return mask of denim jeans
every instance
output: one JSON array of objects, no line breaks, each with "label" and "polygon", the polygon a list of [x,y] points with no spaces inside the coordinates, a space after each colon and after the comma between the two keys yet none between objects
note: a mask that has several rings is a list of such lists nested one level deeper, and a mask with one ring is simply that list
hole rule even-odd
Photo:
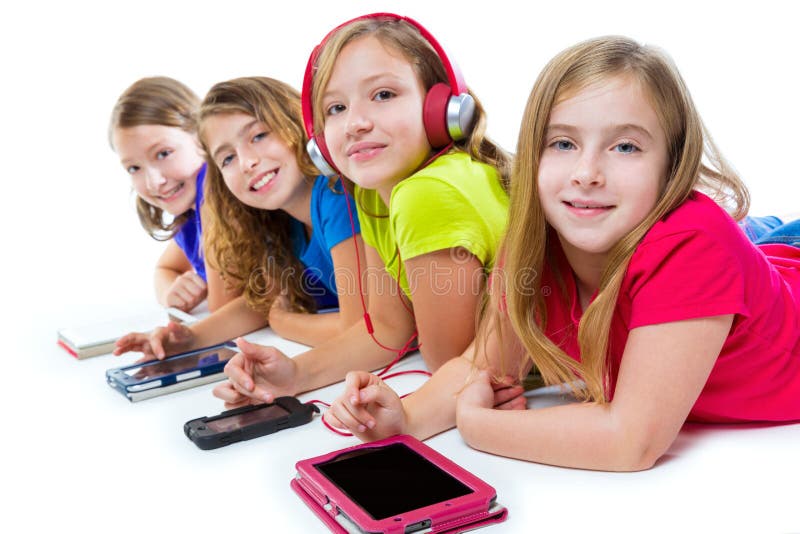
[{"label": "denim jeans", "polygon": [[748,217],[739,222],[740,226],[751,241],[756,244],[770,244],[775,243],[786,244],[800,247],[800,220],[783,223],[779,218],[774,216],[758,217]]}]

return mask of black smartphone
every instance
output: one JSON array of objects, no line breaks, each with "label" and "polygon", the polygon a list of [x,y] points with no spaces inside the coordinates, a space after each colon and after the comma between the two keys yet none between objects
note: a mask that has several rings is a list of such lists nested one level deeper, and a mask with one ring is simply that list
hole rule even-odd
[{"label": "black smartphone", "polygon": [[284,429],[302,425],[311,421],[314,413],[320,413],[315,405],[302,403],[294,397],[286,396],[276,398],[273,403],[248,406],[223,412],[218,415],[194,419],[184,423],[184,434],[201,449],[206,450],[218,448],[237,442],[251,439],[273,433]]}]

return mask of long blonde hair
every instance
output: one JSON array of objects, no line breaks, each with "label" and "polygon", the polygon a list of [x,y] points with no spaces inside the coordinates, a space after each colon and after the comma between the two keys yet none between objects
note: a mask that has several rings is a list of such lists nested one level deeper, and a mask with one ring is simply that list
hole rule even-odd
[{"label": "long blonde hair", "polygon": [[[549,62],[535,83],[524,112],[511,182],[509,225],[501,250],[506,254],[500,286],[506,293],[507,312],[513,331],[548,384],[584,382],[585,387],[574,390],[581,399],[604,403],[607,399],[609,381],[607,355],[610,326],[618,295],[629,261],[640,241],[655,223],[686,200],[695,188],[706,192],[739,219],[746,214],[749,204],[748,192],[738,176],[727,164],[704,127],[683,80],[673,63],[663,52],[623,37],[610,36],[589,40],[566,49]],[[597,296],[583,314],[578,331],[581,361],[577,362],[544,335],[547,319],[540,276],[536,277],[532,288],[519,286],[530,273],[541,273],[551,254],[551,232],[540,203],[537,180],[547,125],[554,105],[583,89],[619,76],[628,76],[640,83],[656,112],[668,143],[668,165],[665,184],[658,201],[648,216],[613,247],[602,275]],[[497,306],[485,307],[481,336],[500,323]]]},{"label": "long blonde hair", "polygon": [[[109,140],[113,148],[112,138],[114,130],[144,125],[158,125],[178,128],[192,135],[197,135],[197,125],[195,113],[199,104],[199,98],[186,86],[177,80],[167,77],[148,77],[136,81],[121,94],[112,111],[108,130]],[[164,218],[164,210],[149,203],[137,195],[136,202],[137,215],[144,229],[155,239],[161,241],[172,239],[191,214],[191,210],[167,221]]]},{"label": "long blonde hair", "polygon": [[[421,81],[426,92],[437,83],[449,81],[441,59],[431,45],[414,26],[403,20],[388,15],[356,20],[342,27],[326,40],[316,59],[311,92],[311,100],[313,107],[315,131],[320,132],[324,129],[324,115],[322,107],[323,93],[329,82],[335,62],[343,48],[352,41],[368,35],[376,38],[382,44],[401,54],[412,66]],[[486,137],[486,113],[477,98],[473,95],[476,104],[474,124],[469,136],[454,143],[453,148],[469,154],[473,159],[494,167],[499,171],[504,188],[507,188],[511,165],[511,158],[503,149]]]},{"label": "long blonde hair", "polygon": [[[292,217],[282,210],[265,210],[245,205],[228,189],[216,164],[208,157],[203,213],[203,244],[209,264],[221,273],[229,288],[243,293],[250,307],[266,315],[278,292],[276,284],[280,284],[294,309],[308,311],[316,310],[315,300],[302,287],[304,267],[294,254],[291,238]],[[209,150],[205,138],[205,122],[209,117],[222,114],[241,113],[254,117],[282,140],[294,151],[300,171],[307,177],[316,177],[316,170],[305,152],[306,137],[302,125],[300,94],[284,82],[264,77],[245,77],[215,84],[201,103],[198,116],[201,143],[208,154]]]}]

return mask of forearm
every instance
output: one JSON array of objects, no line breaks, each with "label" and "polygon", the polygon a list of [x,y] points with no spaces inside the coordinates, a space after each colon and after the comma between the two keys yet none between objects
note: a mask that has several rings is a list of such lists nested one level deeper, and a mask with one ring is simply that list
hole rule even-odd
[{"label": "forearm", "polygon": [[457,410],[458,428],[466,442],[473,448],[494,454],[546,464],[575,468],[610,471],[636,471],[650,468],[663,451],[653,454],[642,434],[626,427],[615,414],[610,404],[576,404],[526,410],[503,410],[473,407]]},{"label": "forearm", "polygon": [[244,297],[240,296],[229,302],[210,315],[195,323],[189,327],[194,335],[191,349],[215,345],[251,332],[266,326],[267,322],[266,318],[258,312],[251,309],[247,304]]},{"label": "forearm", "polygon": [[310,346],[315,347],[326,341],[331,339],[346,329],[349,325],[343,325],[341,314],[337,312],[311,314],[283,311],[279,313],[271,313],[270,326],[276,334],[286,339]]},{"label": "forearm", "polygon": [[458,357],[450,360],[444,365],[419,389],[404,399],[403,406],[406,416],[406,432],[422,440],[456,426],[456,401],[458,393],[464,386],[469,375],[473,371],[472,363],[464,357]]},{"label": "forearm", "polygon": [[[397,352],[379,347],[368,333],[363,322],[359,321],[337,335],[329,339],[317,347],[299,355],[294,359],[298,367],[299,391],[307,391],[321,387],[343,380],[347,372],[355,370],[371,371],[386,366],[397,356]],[[405,325],[392,328],[373,320],[376,337],[387,347],[402,347],[407,341],[411,331]]]}]

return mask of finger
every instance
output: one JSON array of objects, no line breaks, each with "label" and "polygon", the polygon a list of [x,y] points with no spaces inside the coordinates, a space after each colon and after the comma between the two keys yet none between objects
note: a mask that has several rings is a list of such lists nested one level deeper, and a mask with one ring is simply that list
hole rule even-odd
[{"label": "finger", "polygon": [[494,404],[497,405],[502,404],[522,395],[524,393],[524,389],[520,386],[512,386],[506,388],[495,390],[494,399]]},{"label": "finger", "polygon": [[507,410],[523,410],[527,409],[527,398],[520,395],[504,403],[495,405],[494,409]]},{"label": "finger", "polygon": [[243,391],[251,392],[254,386],[253,381],[249,374],[242,367],[244,356],[240,353],[231,358],[224,368],[224,372],[231,382],[236,384],[241,387]]},{"label": "finger", "polygon": [[184,303],[188,305],[194,298],[194,297],[184,284],[179,284],[174,287],[173,291]]},{"label": "finger", "polygon": [[149,350],[156,358],[160,359],[164,359],[165,355],[165,352],[163,344],[163,337],[168,333],[162,328],[158,328],[153,334],[150,338],[149,343],[146,345]]},{"label": "finger", "polygon": [[195,281],[191,279],[186,279],[182,287],[191,296],[192,300],[198,300],[205,291],[205,287],[200,285]]},{"label": "finger", "polygon": [[378,383],[372,384],[360,390],[359,395],[359,399],[362,404],[367,404],[374,403],[384,408],[393,409],[398,408],[401,402],[399,396],[391,387],[381,381]]},{"label": "finger", "polygon": [[333,415],[330,410],[323,414],[323,419],[329,424],[334,427],[342,430],[346,430],[347,428],[334,414]]},{"label": "finger", "polygon": [[207,283],[194,271],[188,271],[182,275],[185,280],[193,286],[199,288],[197,289],[201,292],[207,289]]},{"label": "finger", "polygon": [[[344,427],[354,433],[362,433],[366,431],[368,427],[372,429],[375,425],[374,419],[366,409],[360,408],[353,406],[347,401],[340,399],[330,407],[329,413],[332,413]],[[371,426],[368,424],[371,422]]]},{"label": "finger", "polygon": [[168,306],[174,307],[179,309],[183,311],[186,311],[187,306],[186,302],[175,293],[171,291],[167,296],[166,300]]},{"label": "finger", "polygon": [[346,374],[345,381],[345,391],[341,396],[348,399],[350,403],[354,405],[360,403],[360,390],[370,384],[373,379],[379,379],[376,375],[363,371],[351,371]]},{"label": "finger", "polygon": [[214,387],[211,394],[227,403],[241,403],[247,398],[239,393],[230,382],[224,382]]},{"label": "finger", "polygon": [[245,360],[252,360],[252,363],[258,363],[262,365],[271,363],[285,356],[283,353],[271,346],[266,346],[252,343],[240,337],[235,340],[236,345],[240,350]]}]

